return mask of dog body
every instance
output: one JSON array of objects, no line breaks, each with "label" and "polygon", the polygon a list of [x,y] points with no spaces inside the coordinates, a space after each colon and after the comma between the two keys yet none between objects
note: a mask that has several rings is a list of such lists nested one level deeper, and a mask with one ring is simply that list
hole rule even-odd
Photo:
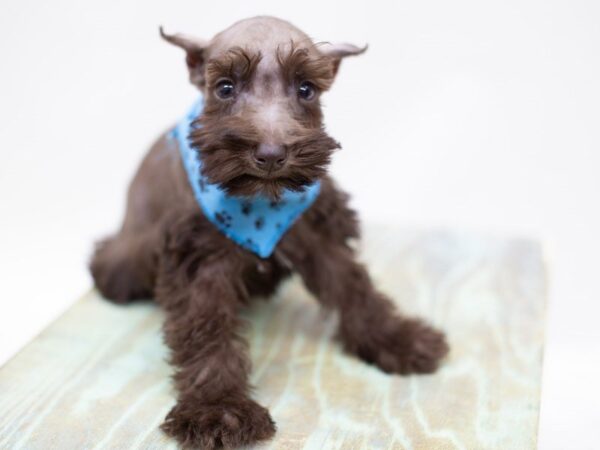
[{"label": "dog body", "polygon": [[394,310],[391,302],[374,288],[365,268],[357,262],[349,240],[360,237],[357,216],[348,206],[348,198],[325,173],[332,151],[340,146],[324,132],[318,95],[330,87],[343,57],[359,54],[365,50],[351,45],[315,44],[302,32],[287,22],[267,16],[240,21],[208,41],[161,33],[166,40],[184,49],[191,82],[201,90],[206,104],[189,137],[202,162],[202,175],[232,196],[264,196],[277,202],[284,192],[301,192],[313,183],[321,183],[318,197],[285,233],[271,254],[262,258],[228,238],[201,210],[183,165],[177,142],[165,133],[147,154],[130,186],[125,219],[119,233],[99,244],[91,263],[91,271],[97,286],[104,296],[118,303],[153,297],[166,311],[164,335],[171,352],[178,399],[161,428],[186,447],[214,448],[248,445],[271,437],[276,429],[268,411],[250,398],[248,380],[250,366],[244,342],[240,336],[239,308],[256,296],[269,296],[289,274],[296,271],[321,304],[339,315],[339,338],[346,350],[389,373],[433,372],[448,349],[442,334],[418,320],[403,317]]}]

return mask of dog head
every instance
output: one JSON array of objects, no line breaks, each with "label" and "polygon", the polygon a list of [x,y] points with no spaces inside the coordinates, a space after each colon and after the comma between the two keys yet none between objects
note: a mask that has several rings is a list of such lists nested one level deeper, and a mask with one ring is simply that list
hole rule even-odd
[{"label": "dog head", "polygon": [[190,138],[191,144],[200,151],[203,175],[212,183],[218,184],[230,194],[247,196],[262,193],[278,199],[283,189],[298,191],[323,176],[330,161],[331,153],[340,145],[326,133],[323,126],[320,95],[330,88],[343,57],[361,54],[367,49],[348,44],[314,43],[307,35],[286,21],[270,17],[257,17],[238,22],[209,41],[205,41],[179,34],[169,35],[160,30],[162,37],[171,43],[184,49],[191,82],[202,91],[205,104],[204,109]]}]

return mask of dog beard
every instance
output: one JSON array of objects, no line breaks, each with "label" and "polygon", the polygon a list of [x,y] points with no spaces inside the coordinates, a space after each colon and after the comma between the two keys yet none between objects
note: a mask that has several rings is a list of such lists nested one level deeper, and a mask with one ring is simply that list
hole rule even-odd
[{"label": "dog beard", "polygon": [[257,194],[263,194],[275,200],[280,198],[284,189],[295,191],[303,191],[305,187],[320,179],[326,172],[334,150],[340,148],[339,143],[325,133],[321,127],[305,129],[294,132],[286,146],[288,154],[288,160],[284,168],[272,174],[266,173],[255,168],[252,162],[252,155],[260,143],[260,137],[254,128],[240,119],[233,117],[210,120],[202,117],[194,123],[195,128],[190,135],[190,143],[199,152],[202,163],[202,175],[211,183],[219,185],[230,195],[241,196],[253,196]]}]

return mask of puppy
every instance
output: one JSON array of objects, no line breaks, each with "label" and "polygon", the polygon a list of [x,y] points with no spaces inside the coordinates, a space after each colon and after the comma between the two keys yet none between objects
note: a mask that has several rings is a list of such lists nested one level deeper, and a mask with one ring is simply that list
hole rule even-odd
[{"label": "puppy", "polygon": [[191,83],[200,90],[200,98],[184,118],[153,145],[130,185],[125,220],[118,234],[98,244],[90,269],[99,292],[116,303],[123,303],[153,297],[165,310],[164,336],[171,353],[178,399],[161,428],[185,447],[213,448],[246,445],[270,438],[276,429],[268,410],[250,398],[248,379],[250,365],[240,330],[239,309],[253,297],[271,295],[282,280],[295,271],[322,306],[339,314],[339,338],[345,350],[384,371],[401,374],[433,372],[448,349],[443,334],[420,321],[399,315],[389,300],[373,286],[366,269],[356,259],[348,240],[359,237],[357,214],[348,207],[348,196],[325,174],[332,152],[340,145],[325,132],[319,98],[331,87],[343,58],[363,53],[365,49],[348,44],[315,43],[302,31],[285,21],[268,16],[240,21],[208,41],[160,31],[165,40],[184,50]]}]

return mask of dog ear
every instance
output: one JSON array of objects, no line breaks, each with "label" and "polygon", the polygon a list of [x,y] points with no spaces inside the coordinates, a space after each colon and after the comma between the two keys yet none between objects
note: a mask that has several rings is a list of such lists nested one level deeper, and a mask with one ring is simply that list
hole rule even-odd
[{"label": "dog ear", "polygon": [[190,82],[200,88],[203,88],[205,82],[204,77],[205,55],[205,51],[209,41],[181,34],[169,34],[165,33],[162,26],[159,29],[161,37],[168,42],[185,50],[186,54],[186,62],[189,72]]},{"label": "dog ear", "polygon": [[357,56],[367,51],[368,45],[361,47],[348,43],[335,43],[323,42],[318,48],[323,55],[333,58],[333,67],[334,77],[337,73],[342,59],[349,56]]}]

